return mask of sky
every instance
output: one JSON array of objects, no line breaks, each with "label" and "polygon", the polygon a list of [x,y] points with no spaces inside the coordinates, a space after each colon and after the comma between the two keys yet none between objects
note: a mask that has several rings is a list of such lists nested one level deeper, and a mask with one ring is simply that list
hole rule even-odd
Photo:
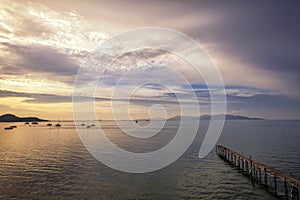
[{"label": "sky", "polygon": [[[97,46],[115,35],[131,29],[145,27],[162,27],[182,32],[202,45],[218,68],[225,84],[228,114],[244,115],[272,119],[300,119],[300,13],[300,1],[294,1],[204,1],[178,1],[174,0],[156,1],[136,1],[66,0],[62,1],[50,0],[20,1],[0,0],[0,114],[12,113],[21,116],[36,116],[46,119],[72,119],[72,96],[76,75],[80,67]],[[102,119],[113,119],[111,101],[115,99],[117,108],[123,108],[126,103],[121,93],[140,84],[143,79],[150,83],[138,88],[131,97],[129,107],[132,118],[147,118],[152,105],[162,104],[168,112],[167,117],[176,116],[180,111],[177,100],[181,96],[188,103],[191,92],[195,92],[200,106],[199,114],[210,114],[209,93],[202,77],[197,74],[189,63],[175,55],[165,51],[149,49],[126,54],[117,59],[99,80],[99,85],[95,94],[97,116]],[[186,78],[192,85],[192,91],[177,78],[174,69]],[[151,115],[158,118],[164,116],[161,112],[161,107],[152,107]],[[162,79],[166,85],[157,84]]]}]

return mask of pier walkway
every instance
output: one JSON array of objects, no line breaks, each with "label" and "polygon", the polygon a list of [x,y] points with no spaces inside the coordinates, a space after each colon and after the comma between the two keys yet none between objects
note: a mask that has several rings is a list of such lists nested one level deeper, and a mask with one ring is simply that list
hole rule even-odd
[{"label": "pier walkway", "polygon": [[286,198],[286,199],[299,200],[299,193],[300,181],[286,174],[285,174],[278,170],[274,169],[254,160],[250,157],[246,157],[246,156],[231,150],[221,145],[216,145],[216,154],[221,158],[227,162],[235,167],[247,176],[253,180],[259,183],[264,185],[268,188],[273,188],[272,191],[276,196],[282,196]]}]

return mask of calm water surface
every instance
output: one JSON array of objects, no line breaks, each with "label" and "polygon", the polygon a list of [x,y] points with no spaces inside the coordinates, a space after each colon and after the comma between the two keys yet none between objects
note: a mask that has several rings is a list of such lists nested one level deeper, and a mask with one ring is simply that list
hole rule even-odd
[{"label": "calm water surface", "polygon": [[[92,157],[87,151],[80,140],[73,124],[64,122],[61,128],[51,127],[46,127],[45,123],[30,127],[21,123],[14,123],[19,127],[8,132],[2,129],[13,123],[0,123],[0,199],[136,199],[275,199],[272,195],[264,190],[260,185],[254,183],[218,158],[213,150],[205,159],[198,159],[198,152],[208,123],[204,121],[201,124],[198,135],[190,149],[175,163],[161,170],[145,174],[129,174],[116,171],[105,166]],[[300,175],[300,121],[227,121],[218,143],[226,146],[245,155],[250,155],[255,159],[292,175],[299,179]],[[137,152],[143,152],[159,148],[170,141],[176,131],[176,122],[168,123],[162,133],[148,141],[134,140],[120,133],[120,131],[112,121],[102,121],[101,125],[110,139],[122,148]]]}]

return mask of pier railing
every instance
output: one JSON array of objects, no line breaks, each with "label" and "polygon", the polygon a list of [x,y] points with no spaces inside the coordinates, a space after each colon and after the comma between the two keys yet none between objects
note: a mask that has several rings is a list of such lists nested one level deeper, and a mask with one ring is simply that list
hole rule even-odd
[{"label": "pier railing", "polygon": [[283,188],[283,195],[286,199],[299,200],[299,193],[300,181],[293,177],[283,173],[280,171],[273,168],[267,166],[252,159],[251,156],[249,157],[246,156],[231,150],[221,145],[216,145],[216,152],[218,156],[241,171],[247,176],[259,183],[264,185],[268,187],[272,187],[275,195],[277,196],[280,189],[279,186]]}]

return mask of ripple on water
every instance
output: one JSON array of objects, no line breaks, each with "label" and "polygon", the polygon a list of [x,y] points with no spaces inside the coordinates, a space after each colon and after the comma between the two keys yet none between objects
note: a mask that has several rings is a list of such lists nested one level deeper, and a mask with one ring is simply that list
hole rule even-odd
[{"label": "ripple on water", "polygon": [[[150,199],[273,199],[274,197],[227,164],[221,160],[212,152],[204,159],[198,159],[198,151],[203,133],[184,155],[176,162],[166,168],[155,172],[144,174],[126,174],[111,169],[101,164],[88,153],[82,144],[73,125],[63,126],[58,129],[54,127],[50,128],[42,125],[35,127],[20,126],[12,132],[0,131],[0,199],[14,198],[18,199],[22,198],[31,199]],[[251,156],[263,162],[286,172],[291,172],[296,176],[300,177],[300,158],[299,136],[294,132],[299,132],[300,122],[290,122],[286,128],[283,122],[275,125],[272,121],[256,122],[227,122],[219,142],[235,150]],[[120,139],[117,127],[112,122],[101,122],[105,130],[110,134],[111,138],[128,148],[135,148],[131,146],[129,141]],[[165,138],[157,139],[142,144],[137,144],[136,148],[146,149],[153,143],[169,141]],[[175,130],[173,125],[170,126],[169,132]],[[268,140],[271,136],[273,140]],[[284,133],[288,134],[287,138]]]}]

